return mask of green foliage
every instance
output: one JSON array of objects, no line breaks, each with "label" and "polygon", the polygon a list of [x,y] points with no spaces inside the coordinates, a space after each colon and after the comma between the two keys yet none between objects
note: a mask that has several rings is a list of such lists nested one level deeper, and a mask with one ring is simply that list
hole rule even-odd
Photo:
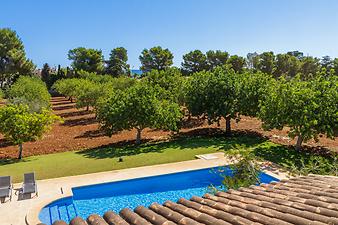
[{"label": "green foliage", "polygon": [[[199,50],[195,50],[183,55],[182,69],[182,73],[185,75],[190,75],[194,73],[203,71],[208,69],[207,58],[205,54],[204,54]],[[210,55],[212,54],[210,53],[209,53]]]},{"label": "green foliage", "polygon": [[338,58],[335,58],[333,61],[333,65],[334,75],[337,76],[338,76]]},{"label": "green foliage", "polygon": [[60,118],[53,114],[48,109],[42,109],[41,113],[31,112],[28,106],[18,104],[20,105],[8,105],[0,108],[0,131],[5,137],[7,139],[20,146],[19,159],[21,158],[22,154],[22,143],[29,141],[34,141],[42,137],[43,134],[50,129],[52,124]]},{"label": "green foliage", "polygon": [[275,69],[275,57],[273,52],[263,52],[263,53],[259,55],[257,61],[256,59],[256,63],[255,68],[257,68],[257,70],[262,72],[265,73],[269,74],[273,74]]},{"label": "green foliage", "polygon": [[186,79],[182,77],[182,75],[179,69],[175,68],[169,68],[161,71],[153,70],[149,72],[148,72],[144,79],[144,82],[154,87],[159,87],[163,89],[162,94],[164,95],[163,98],[166,99],[172,100],[177,103],[181,105],[183,104],[184,86],[185,88],[184,84]]},{"label": "green foliage", "polygon": [[299,72],[300,68],[300,62],[296,57],[289,54],[277,54],[276,57],[275,65],[276,67],[274,71],[274,76],[277,78],[283,76],[291,78],[291,77],[295,77],[298,72]]},{"label": "green foliage", "polygon": [[31,77],[21,76],[11,87],[8,92],[9,102],[15,104],[23,104],[28,105],[30,111],[35,112],[41,112],[43,108],[50,108],[50,95],[46,87],[45,83],[40,80],[39,78],[35,77]]},{"label": "green foliage", "polygon": [[315,76],[320,69],[319,59],[309,56],[305,57],[303,57],[301,61],[300,71],[301,77],[303,80],[307,80],[312,78],[315,77]]},{"label": "green foliage", "polygon": [[306,175],[311,174],[329,175],[338,176],[338,156],[336,153],[319,155],[320,154],[309,151],[298,151],[293,148],[289,148],[275,143],[265,142],[252,149],[252,152],[255,156],[259,160],[269,161],[275,163],[280,166],[284,169],[290,172],[294,175]]},{"label": "green foliage", "polygon": [[225,190],[230,189],[235,189],[235,190],[241,187],[248,187],[252,185],[255,185],[259,183],[259,179],[260,167],[255,158],[252,154],[243,154],[238,157],[233,158],[235,159],[234,163],[229,165],[230,169],[234,172],[228,175],[223,175],[223,178],[222,185]]},{"label": "green foliage", "polygon": [[83,70],[89,72],[93,72],[100,73],[102,72],[104,68],[102,51],[100,50],[88,48],[81,47],[73,49],[69,50],[68,55],[68,59],[73,61],[72,62],[71,66],[72,65],[73,69],[78,70]]},{"label": "green foliage", "polygon": [[142,71],[147,72],[153,70],[163,70],[170,67],[173,63],[173,54],[167,49],[162,49],[162,47],[158,46],[149,49],[144,49],[139,57],[140,60],[142,65],[141,68]]},{"label": "green foliage", "polygon": [[219,66],[223,66],[226,65],[229,57],[229,54],[225,51],[218,50],[214,51],[212,50],[210,50],[206,52],[207,62],[209,71],[210,70],[212,70]]},{"label": "green foliage", "polygon": [[77,95],[79,88],[81,84],[81,80],[76,78],[73,78],[69,79],[63,79],[59,80],[54,83],[53,88],[54,89],[59,93],[70,98],[71,101],[73,101],[73,98]]},{"label": "green foliage", "polygon": [[244,67],[246,62],[244,58],[236,55],[232,55],[227,61],[227,63],[231,69],[233,69],[236,73],[240,73],[243,72]]},{"label": "green foliage", "polygon": [[238,91],[236,75],[232,70],[226,70],[221,68],[217,68],[212,72],[202,72],[193,74],[192,78],[187,85],[186,96],[186,105],[190,113],[194,116],[206,116],[209,122],[209,123],[218,122],[222,117],[226,118],[227,122],[226,132],[230,133],[230,118],[237,118],[239,110],[237,102],[238,100]]},{"label": "green foliage", "polygon": [[[218,50],[215,51],[211,50],[207,51],[206,54],[203,53],[199,50],[195,50],[183,55],[182,69],[182,73],[185,75],[190,75],[194,73],[203,71],[204,70],[208,70],[206,71],[212,70],[219,66],[224,66],[228,63],[229,55],[227,52]],[[239,62],[233,62],[235,64]],[[241,65],[242,69],[243,65]]]},{"label": "green foliage", "polygon": [[163,99],[159,97],[161,95],[162,89],[148,85],[144,83],[139,83],[123,91],[118,91],[112,94],[105,103],[100,105],[97,113],[101,126],[110,137],[114,132],[118,132],[127,129],[129,130],[134,128],[138,129],[136,141],[139,144],[141,136],[141,132],[145,127],[177,131],[178,129],[178,123],[181,117],[179,105],[169,100]]},{"label": "green foliage", "polygon": [[35,67],[31,60],[27,59],[23,44],[16,32],[8,28],[0,29],[0,88],[3,88],[5,84],[10,85],[15,81],[19,74],[23,74],[30,75],[34,73]]},{"label": "green foliage", "polygon": [[267,74],[261,73],[262,72],[252,73],[248,72],[236,75],[238,84],[237,88],[238,92],[238,103],[239,111],[240,115],[244,115],[249,116],[256,117],[260,110],[259,103],[264,100],[267,94],[274,88],[276,81],[272,77]]},{"label": "green foliage", "polygon": [[78,80],[79,84],[76,90],[75,89],[76,104],[77,108],[87,107],[86,108],[88,112],[89,108],[90,107],[94,107],[96,106],[99,99],[104,95],[106,90],[105,90],[103,85],[95,83],[89,80],[81,79]]},{"label": "green foliage", "polygon": [[301,146],[302,141],[306,141],[312,138],[317,139],[320,133],[332,138],[338,129],[337,125],[338,121],[337,107],[338,103],[338,88],[337,78],[332,78],[328,80],[319,76],[317,79],[310,81],[302,81],[298,78],[287,81],[283,79],[279,81],[275,87],[270,90],[270,94],[266,96],[265,100],[261,102],[261,108],[260,117],[263,122],[263,128],[268,129],[272,129],[274,128],[281,129],[285,126],[290,127],[289,136],[292,138],[298,136],[297,147],[298,150]]},{"label": "green foliage", "polygon": [[126,49],[122,47],[118,47],[118,48],[113,49],[110,54],[109,60],[106,61],[107,66],[106,67],[106,74],[112,75],[112,76],[116,77],[129,75],[130,73],[130,65],[128,64],[127,63],[128,60],[127,51]]},{"label": "green foliage", "polygon": [[75,78],[58,80],[54,85],[53,88],[59,93],[70,98],[71,102],[76,98],[76,106],[79,108],[86,107],[88,111],[90,107],[97,108],[99,102],[103,102],[110,94],[116,90],[123,90],[128,88],[134,85],[136,81],[133,79],[125,77],[114,78],[108,75],[97,75],[94,73],[89,73],[84,71],[80,71],[81,77],[83,78]]},{"label": "green foliage", "polygon": [[1,101],[4,97],[4,94],[2,90],[0,88],[0,99]]},{"label": "green foliage", "polygon": [[[138,81],[134,79],[127,77],[120,77],[118,78],[113,78],[110,83],[110,84],[107,85],[111,85],[112,89],[117,90],[122,90],[122,91],[126,89],[135,85]],[[108,87],[107,87],[108,89],[110,88]]]}]

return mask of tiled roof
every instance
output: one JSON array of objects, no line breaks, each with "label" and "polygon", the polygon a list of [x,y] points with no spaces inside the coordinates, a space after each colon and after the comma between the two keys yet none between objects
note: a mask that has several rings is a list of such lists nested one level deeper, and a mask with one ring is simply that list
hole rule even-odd
[{"label": "tiled roof", "polygon": [[[182,198],[176,203],[171,201],[167,201],[162,205],[154,203],[148,208],[143,206],[139,206],[133,211],[127,208],[120,211],[119,215],[111,211],[106,212],[103,217],[94,214],[88,217],[86,221],[78,217],[73,219],[69,225],[126,225],[130,224],[137,225],[172,225],[176,224],[187,225],[203,224],[212,225],[228,225],[232,224],[241,225],[259,224],[274,225],[288,225],[292,224],[307,225],[338,224],[338,177],[311,175],[277,182],[233,190],[226,192],[218,192],[216,195],[206,194],[202,197],[193,196],[190,200]],[[57,221],[52,225],[68,225],[62,221]]]}]

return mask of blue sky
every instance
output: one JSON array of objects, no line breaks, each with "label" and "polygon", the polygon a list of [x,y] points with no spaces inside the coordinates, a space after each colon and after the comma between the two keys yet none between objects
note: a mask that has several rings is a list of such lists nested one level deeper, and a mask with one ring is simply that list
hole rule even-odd
[{"label": "blue sky", "polygon": [[0,27],[9,27],[15,30],[23,41],[29,58],[40,67],[46,62],[52,65],[60,64],[64,66],[71,64],[67,58],[68,50],[79,46],[101,49],[106,57],[112,48],[122,46],[128,50],[129,62],[134,69],[140,65],[138,58],[142,49],[158,45],[170,49],[174,54],[174,65],[180,65],[183,55],[191,50],[198,49],[205,51],[212,49],[226,50],[231,54],[238,54],[244,56],[249,52],[261,52],[271,50],[277,53],[293,50],[299,50],[307,54],[319,57],[326,55],[333,57],[338,57],[338,0],[332,0],[60,0],[56,1],[50,0],[1,0]]}]

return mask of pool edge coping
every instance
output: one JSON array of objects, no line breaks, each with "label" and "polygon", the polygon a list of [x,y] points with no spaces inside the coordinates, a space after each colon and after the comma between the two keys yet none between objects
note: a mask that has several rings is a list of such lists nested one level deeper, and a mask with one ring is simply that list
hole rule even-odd
[{"label": "pool edge coping", "polygon": [[[219,159],[211,160],[196,159],[192,160],[187,161],[170,163],[139,167],[122,169],[118,170],[107,171],[95,173],[85,174],[73,176],[68,177],[77,177],[98,175],[100,174],[112,172],[118,173],[119,172],[125,172],[129,170],[132,170],[136,168],[147,168],[160,167],[173,166],[179,164],[198,162],[202,161],[207,162],[207,165],[199,165],[193,168],[189,167],[185,169],[177,169],[171,172],[161,172],[154,174],[149,175],[137,176],[138,174],[132,178],[120,179],[108,182],[111,182],[128,180],[132,179],[149,177],[169,174],[192,171],[194,170],[205,169],[215,167],[214,163],[220,164]],[[47,205],[53,202],[63,198],[72,197],[73,195],[71,191],[69,191],[65,194],[58,194],[58,197],[55,196],[44,200],[40,202],[31,208],[26,214],[25,219],[26,225],[36,225],[42,223],[39,218],[40,211]],[[279,174],[274,173],[266,169],[261,170],[268,175],[273,177],[279,180],[285,179],[285,174],[283,177]],[[99,183],[95,183],[91,184],[77,185],[70,187],[72,188],[84,186],[89,185],[101,184]],[[221,163],[221,165],[215,165],[218,166],[226,166],[232,163]],[[42,181],[58,179],[60,178],[54,178],[50,179],[46,179]],[[226,160],[225,156],[222,160]],[[105,183],[104,181],[100,183]]]}]

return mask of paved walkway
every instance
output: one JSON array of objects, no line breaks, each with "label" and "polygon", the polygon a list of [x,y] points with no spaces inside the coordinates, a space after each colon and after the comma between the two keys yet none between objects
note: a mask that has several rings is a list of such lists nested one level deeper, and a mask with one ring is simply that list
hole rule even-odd
[{"label": "paved walkway", "polygon": [[[0,225],[24,225],[28,223],[30,225],[35,225],[39,223],[38,214],[43,206],[56,199],[72,195],[71,190],[72,187],[115,181],[150,176],[172,173],[183,171],[193,170],[219,166],[229,164],[229,161],[223,157],[223,153],[216,153],[217,159],[208,160],[200,159],[174,163],[157,165],[142,167],[119,170],[97,173],[51,179],[43,180],[39,180],[38,183],[39,196],[30,198],[25,200],[19,200],[17,195],[13,194],[13,198],[11,202],[8,201],[4,203],[0,204],[0,211],[1,215],[0,220]],[[285,178],[284,174],[277,175],[267,171],[267,173],[281,179]],[[13,188],[20,188],[22,184],[15,184]]]}]

